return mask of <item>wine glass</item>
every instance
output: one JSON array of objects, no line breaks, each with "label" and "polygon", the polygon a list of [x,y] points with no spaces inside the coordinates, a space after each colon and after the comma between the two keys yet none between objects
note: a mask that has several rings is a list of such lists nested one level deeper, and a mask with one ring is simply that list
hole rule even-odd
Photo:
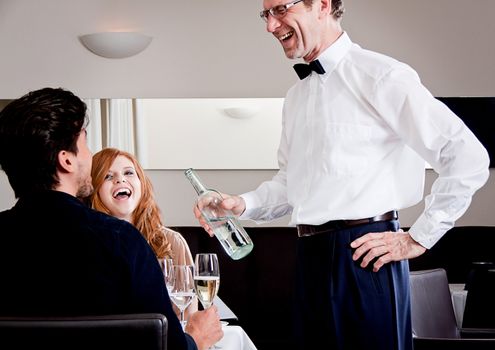
[{"label": "wine glass", "polygon": [[161,258],[163,259],[159,259],[159,263],[162,270],[164,276],[165,282],[169,295],[171,293],[173,285],[173,260],[170,258]]},{"label": "wine glass", "polygon": [[174,265],[172,269],[173,271],[173,284],[170,295],[172,301],[177,307],[180,311],[180,321],[183,328],[185,328],[184,311],[191,303],[196,294],[195,293],[194,282],[193,277],[192,266],[188,265]]},{"label": "wine glass", "polygon": [[[197,296],[202,305],[205,310],[211,306],[219,288],[220,278],[219,265],[217,255],[213,253],[199,253],[195,255],[194,277],[194,281]],[[213,345],[208,349],[221,349],[221,346]]]},{"label": "wine glass", "polygon": [[207,309],[212,305],[214,297],[215,297],[218,291],[220,282],[220,276],[218,259],[216,254],[208,253],[198,253],[195,257],[194,280],[197,296],[203,307],[203,309]]}]

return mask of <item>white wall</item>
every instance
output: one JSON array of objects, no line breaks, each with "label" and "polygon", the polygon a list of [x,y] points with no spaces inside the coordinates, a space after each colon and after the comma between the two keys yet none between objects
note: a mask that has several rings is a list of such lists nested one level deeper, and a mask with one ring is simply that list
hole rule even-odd
[{"label": "white wall", "polygon": [[[282,111],[284,98],[228,99],[182,99],[138,99],[137,129],[141,130],[136,137],[140,156],[139,160],[144,169],[186,169],[191,167],[198,169],[278,169],[277,153],[282,127]],[[240,117],[235,113],[239,111],[248,114],[247,118]]]},{"label": "white wall", "polygon": [[[186,1],[158,0],[0,0],[0,98],[15,98],[32,89],[48,86],[61,86],[72,90],[82,97],[139,97],[143,98],[168,97],[283,97],[287,89],[297,78],[291,68],[293,62],[286,59],[277,41],[265,31],[264,23],[257,15],[262,6],[262,0],[190,0]],[[495,4],[494,0],[375,0],[369,1],[345,0],[346,10],[343,24],[353,40],[365,47],[391,55],[408,63],[417,69],[424,82],[436,96],[481,95],[495,95],[495,69],[494,22]],[[154,38],[147,50],[134,57],[114,60],[96,56],[84,48],[78,40],[79,35],[110,30],[132,30],[142,32]]]}]

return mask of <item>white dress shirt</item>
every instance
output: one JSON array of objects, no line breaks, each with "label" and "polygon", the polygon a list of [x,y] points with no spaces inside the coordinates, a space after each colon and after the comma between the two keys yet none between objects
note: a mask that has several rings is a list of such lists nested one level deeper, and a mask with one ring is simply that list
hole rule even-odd
[{"label": "white dress shirt", "polygon": [[284,103],[282,135],[278,153],[279,171],[272,180],[262,183],[256,190],[242,195],[246,203],[246,210],[240,218],[267,221],[292,213],[290,225],[305,224],[319,225],[330,220],[367,218],[393,210],[399,210],[417,204],[424,196],[425,159],[439,175],[425,199],[425,209],[410,229],[411,237],[428,249],[433,246],[467,209],[474,193],[487,181],[489,174],[489,158],[486,150],[460,119],[422,85],[417,74],[411,67],[392,58],[363,49],[356,44],[345,33],[317,58],[325,69],[325,74],[319,75],[315,73],[295,84],[288,92]]}]

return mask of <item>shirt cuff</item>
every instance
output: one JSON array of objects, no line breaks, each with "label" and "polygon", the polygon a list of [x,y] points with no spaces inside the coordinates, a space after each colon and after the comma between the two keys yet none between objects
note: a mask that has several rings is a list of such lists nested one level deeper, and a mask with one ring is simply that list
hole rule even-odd
[{"label": "shirt cuff", "polygon": [[256,216],[256,215],[259,210],[254,209],[254,208],[258,208],[260,206],[258,197],[257,196],[254,191],[252,191],[240,195],[240,197],[244,199],[245,205],[245,209],[244,211],[239,217],[240,220],[246,220],[251,219]]},{"label": "shirt cuff", "polygon": [[449,224],[445,222],[441,222],[439,223],[427,218],[426,214],[422,214],[414,224],[410,228],[408,232],[413,239],[424,247],[429,249],[438,242],[446,232],[452,228],[454,224]]}]

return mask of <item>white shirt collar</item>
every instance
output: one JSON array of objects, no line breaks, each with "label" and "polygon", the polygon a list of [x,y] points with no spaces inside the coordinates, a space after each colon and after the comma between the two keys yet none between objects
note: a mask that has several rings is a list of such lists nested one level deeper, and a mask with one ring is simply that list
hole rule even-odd
[{"label": "white shirt collar", "polygon": [[332,44],[320,54],[317,58],[325,70],[325,74],[320,76],[324,80],[326,80],[330,74],[351,48],[353,44],[346,32],[343,32],[341,36]]}]

